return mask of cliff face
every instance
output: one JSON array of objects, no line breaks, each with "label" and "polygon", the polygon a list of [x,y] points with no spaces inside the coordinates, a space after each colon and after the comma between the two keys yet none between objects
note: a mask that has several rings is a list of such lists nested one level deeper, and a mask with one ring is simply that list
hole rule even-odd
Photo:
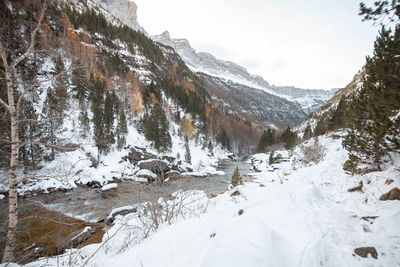
[{"label": "cliff face", "polygon": [[93,0],[98,4],[105,9],[115,17],[119,19],[123,23],[130,27],[147,35],[146,31],[141,27],[137,21],[137,5],[133,1],[127,0]]}]

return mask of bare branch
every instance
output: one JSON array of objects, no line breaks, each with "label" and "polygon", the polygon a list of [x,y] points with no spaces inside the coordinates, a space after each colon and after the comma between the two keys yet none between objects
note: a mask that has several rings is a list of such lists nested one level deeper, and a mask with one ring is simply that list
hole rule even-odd
[{"label": "bare branch", "polygon": [[0,142],[5,143],[10,143],[10,140],[4,139],[5,138],[0,138]]},{"label": "bare branch", "polygon": [[12,62],[10,66],[9,65],[10,70],[15,68],[16,64],[17,65],[29,55],[32,51],[34,47],[36,36],[39,29],[44,16],[45,10],[47,6],[47,0],[45,0],[42,7],[38,22],[35,29],[31,32],[31,42],[26,52]]},{"label": "bare branch", "polygon": [[27,141],[29,142],[24,142],[18,145],[20,146],[18,147],[22,147],[29,144],[42,145],[52,148],[54,148],[60,150],[64,152],[68,152],[69,151],[74,150],[77,148],[75,147],[68,147],[56,145],[43,142],[31,141]]}]

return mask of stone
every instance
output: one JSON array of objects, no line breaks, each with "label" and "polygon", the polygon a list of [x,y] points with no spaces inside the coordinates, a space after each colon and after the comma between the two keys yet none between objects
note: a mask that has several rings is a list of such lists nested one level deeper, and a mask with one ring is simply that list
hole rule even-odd
[{"label": "stone", "polygon": [[70,248],[74,248],[88,239],[89,239],[92,234],[92,230],[91,227],[87,226],[82,230],[77,231],[70,234],[62,240],[60,242],[57,246],[57,251],[59,254],[63,253],[66,249]]},{"label": "stone", "polygon": [[360,181],[359,184],[359,186],[351,188],[347,190],[349,192],[362,191],[363,185],[363,181]]},{"label": "stone", "polygon": [[244,213],[243,209],[242,209],[238,211],[238,215],[240,216]]},{"label": "stone", "polygon": [[36,246],[36,244],[35,243],[30,246],[26,248],[21,252],[16,254],[14,258],[14,261],[19,264],[21,264],[23,265],[31,262],[36,260],[37,259],[46,255],[47,251],[45,248]]},{"label": "stone", "polygon": [[147,160],[139,161],[138,164],[139,168],[148,170],[156,174],[161,174],[165,173],[170,170],[169,164],[167,161],[163,160],[154,159],[151,159]]},{"label": "stone", "polygon": [[385,194],[383,194],[380,198],[380,200],[384,201],[389,200],[400,200],[400,191],[397,187],[390,190],[390,191]]},{"label": "stone", "polygon": [[135,213],[137,212],[137,208],[131,207],[129,208],[123,209],[112,212],[109,216],[106,221],[106,224],[110,226],[112,225],[116,217],[116,216],[120,215],[124,216],[131,213]]},{"label": "stone", "polygon": [[236,190],[231,194],[231,198],[233,196],[237,196],[241,195],[239,191],[237,190]]},{"label": "stone", "polygon": [[116,183],[112,183],[114,184],[110,184],[103,186],[101,193],[101,197],[104,198],[113,198],[118,196],[118,188]]},{"label": "stone", "polygon": [[374,259],[376,259],[378,258],[378,254],[375,248],[373,247],[358,247],[360,248],[356,248],[354,251],[355,254],[361,257],[367,258],[369,256],[367,255],[371,255]]}]

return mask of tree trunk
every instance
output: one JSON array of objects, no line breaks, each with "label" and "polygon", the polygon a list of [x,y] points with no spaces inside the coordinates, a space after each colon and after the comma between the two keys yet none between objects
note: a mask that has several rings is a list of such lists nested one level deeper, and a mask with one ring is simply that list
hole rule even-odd
[{"label": "tree trunk", "polygon": [[12,83],[11,77],[11,73],[9,70],[5,70],[6,84],[7,84],[9,109],[11,125],[11,153],[9,173],[9,194],[8,198],[9,200],[8,223],[7,237],[2,262],[9,262],[13,260],[14,251],[16,240],[16,235],[18,218],[17,185],[17,176],[18,154],[19,146],[18,123],[18,117],[15,105],[13,88]]}]

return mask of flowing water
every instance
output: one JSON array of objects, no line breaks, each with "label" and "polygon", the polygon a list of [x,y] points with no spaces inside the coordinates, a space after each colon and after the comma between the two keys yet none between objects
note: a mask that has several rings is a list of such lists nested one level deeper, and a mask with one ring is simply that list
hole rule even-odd
[{"label": "flowing water", "polygon": [[57,211],[75,218],[82,219],[86,221],[95,222],[107,217],[111,210],[118,207],[140,203],[156,197],[170,196],[168,195],[179,190],[203,190],[209,195],[216,195],[225,191],[228,187],[231,181],[231,177],[236,167],[238,167],[241,174],[244,177],[251,172],[250,167],[252,165],[242,162],[228,162],[218,168],[226,173],[223,175],[212,175],[205,177],[185,177],[181,179],[166,182],[163,186],[156,185],[155,183],[151,184],[142,184],[131,181],[122,181],[118,183],[118,197],[108,198],[101,198],[101,189],[77,188],[67,192],[59,192],[48,194],[44,194],[26,199],[41,204],[46,208]]}]

